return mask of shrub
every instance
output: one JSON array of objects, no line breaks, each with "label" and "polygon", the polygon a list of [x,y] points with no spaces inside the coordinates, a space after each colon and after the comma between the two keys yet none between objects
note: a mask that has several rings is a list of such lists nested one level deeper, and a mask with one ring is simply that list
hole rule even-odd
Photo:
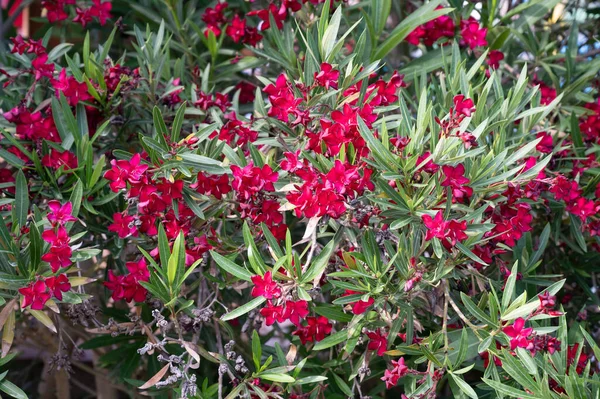
[{"label": "shrub", "polygon": [[[595,276],[600,266],[600,169],[596,156],[600,142],[600,104],[598,100],[597,9],[574,2],[543,1],[514,2],[427,2],[286,0],[224,3],[175,0],[78,4],[43,0],[49,26],[35,33],[39,40],[14,36],[2,57],[1,132],[0,204],[4,221],[0,226],[2,367],[21,350],[36,348],[45,353],[46,369],[69,371],[74,390],[87,372],[98,374],[96,390],[115,388],[131,395],[192,398],[447,397],[589,398],[599,395],[596,331],[599,300]],[[0,374],[0,390],[18,399],[36,390],[19,381],[18,371]],[[56,377],[58,388],[69,383],[64,372]]]}]

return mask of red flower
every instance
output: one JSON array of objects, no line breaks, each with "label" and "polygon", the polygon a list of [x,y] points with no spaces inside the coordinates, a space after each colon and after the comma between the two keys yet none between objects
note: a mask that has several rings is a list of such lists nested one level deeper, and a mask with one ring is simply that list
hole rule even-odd
[{"label": "red flower", "polygon": [[278,173],[273,171],[269,165],[265,165],[261,168],[255,166],[251,161],[248,165],[243,168],[241,168],[235,164],[230,167],[233,174],[232,188],[237,192],[242,199],[247,200],[256,194],[261,191],[275,191],[273,183],[278,180]]},{"label": "red flower", "polygon": [[524,328],[525,320],[522,318],[517,318],[512,325],[503,328],[503,332],[510,337],[510,346],[511,350],[515,350],[515,348],[519,347],[524,348],[531,349],[532,344],[529,338],[533,332],[533,328]]},{"label": "red flower", "polygon": [[[374,298],[370,297],[367,301],[360,300],[349,304],[352,305],[352,310],[353,314],[357,315],[366,312],[368,308],[374,304]],[[344,296],[359,294],[361,294],[360,292],[350,291],[352,290],[346,290]]]},{"label": "red flower", "polygon": [[125,264],[130,274],[119,276],[115,276],[112,270],[109,270],[108,275],[108,280],[103,283],[109,290],[113,291],[112,296],[113,300],[119,300],[123,299],[127,302],[135,301],[136,302],[142,302],[146,300],[147,290],[139,284],[140,280],[145,282],[149,280],[149,273],[145,259],[143,258],[137,262],[129,262]]},{"label": "red flower", "polygon": [[461,115],[466,117],[470,117],[475,111],[474,103],[472,99],[465,99],[465,95],[456,95],[453,99],[454,107],[450,109],[452,115],[454,110],[457,115]]},{"label": "red flower", "polygon": [[196,189],[199,193],[207,195],[212,195],[218,199],[221,199],[223,196],[231,191],[231,187],[229,184],[229,179],[226,174],[220,175],[207,175],[202,172],[199,172],[197,178],[197,182],[189,186],[194,189]]},{"label": "red flower", "polygon": [[64,226],[60,225],[56,231],[51,229],[50,230],[46,230],[42,233],[42,237],[45,241],[50,243],[52,247],[53,246],[57,246],[66,245],[70,242],[70,238],[66,229]]},{"label": "red flower", "polygon": [[50,211],[47,216],[48,219],[54,227],[58,224],[62,225],[68,222],[73,222],[78,219],[70,214],[72,214],[72,206],[71,202],[67,202],[62,206],[59,201],[52,200],[48,202],[48,207]]},{"label": "red flower", "polygon": [[387,333],[383,333],[378,329],[375,331],[367,331],[366,333],[370,340],[368,344],[368,350],[372,350],[376,352],[378,356],[383,356],[383,355],[387,349],[387,343],[388,345],[387,337]]},{"label": "red flower", "polygon": [[35,80],[38,81],[43,77],[52,78],[54,71],[54,64],[50,63],[46,64],[48,60],[48,54],[42,54],[35,58],[32,62],[32,67],[34,71]]},{"label": "red flower", "polygon": [[58,300],[62,300],[62,293],[71,290],[71,285],[66,274],[61,274],[57,276],[45,279],[45,283],[50,291]]},{"label": "red flower", "polygon": [[272,304],[271,301],[268,301],[266,306],[260,310],[260,314],[265,318],[266,325],[269,326],[273,325],[276,321],[281,322],[285,320],[283,316],[283,311],[284,311],[282,306],[277,306]]},{"label": "red flower", "polygon": [[[431,158],[430,159],[432,154],[428,151],[419,156],[417,160],[416,165],[419,169],[416,170],[422,169],[425,172],[431,174],[436,173],[439,169],[439,165],[435,164]],[[430,158],[425,164],[423,164],[427,158]]]},{"label": "red flower", "polygon": [[434,218],[427,214],[422,216],[422,220],[424,224],[427,229],[425,240],[428,241],[435,237],[443,240],[447,235],[447,222],[443,218],[443,211],[438,211]]},{"label": "red flower", "polygon": [[541,138],[541,140],[536,146],[536,150],[540,152],[548,154],[552,152],[553,148],[553,136],[545,132],[540,132],[536,134],[536,138]]},{"label": "red flower", "polygon": [[89,10],[89,14],[94,17],[98,18],[101,26],[105,25],[106,21],[113,16],[109,13],[112,9],[112,3],[108,1],[103,3],[102,0],[93,0],[93,4]]},{"label": "red flower", "polygon": [[243,38],[246,28],[246,20],[241,18],[237,15],[235,15],[229,24],[226,29],[226,34],[231,37],[234,42],[237,43]]},{"label": "red flower", "polygon": [[228,3],[225,2],[221,3],[220,0],[214,8],[214,9],[210,7],[206,9],[201,19],[208,25],[218,25],[226,22],[224,14],[225,9],[228,7]]},{"label": "red flower", "polygon": [[[457,242],[461,242],[467,239],[468,237],[465,232],[467,228],[467,223],[464,221],[459,222],[455,220],[450,220],[447,225],[448,233],[446,238],[450,238],[450,242],[451,246],[455,246]],[[447,240],[442,241],[446,247]]]},{"label": "red flower", "polygon": [[74,4],[76,0],[43,0],[42,5],[47,11],[46,17],[50,23],[52,23],[67,19],[68,15],[64,9],[65,5],[70,4]]},{"label": "red flower", "polygon": [[221,34],[221,30],[218,26],[214,25],[207,25],[207,27],[205,31],[204,32],[204,36],[207,38],[209,38],[211,31],[214,35],[214,36],[218,38]]},{"label": "red flower", "polygon": [[271,271],[267,271],[263,276],[258,275],[250,277],[254,285],[251,294],[253,297],[257,297],[262,296],[267,299],[277,298],[281,296],[281,290],[276,282],[272,280],[272,276]]},{"label": "red flower", "polygon": [[78,23],[83,27],[85,28],[85,26],[93,20],[93,16],[91,14],[91,9],[84,9],[76,8],[76,16],[73,20],[73,22]]},{"label": "red flower", "polygon": [[314,78],[317,85],[330,89],[329,88],[337,89],[338,85],[338,81],[340,72],[333,69],[332,65],[328,63],[321,63],[320,71],[314,73]]},{"label": "red flower", "polygon": [[70,151],[66,151],[60,152],[54,149],[51,149],[49,154],[44,156],[42,159],[42,165],[46,167],[55,169],[56,170],[63,168],[64,171],[69,170],[75,169],[78,165],[78,161],[76,155]]},{"label": "red flower", "polygon": [[114,222],[108,226],[108,230],[114,232],[118,234],[119,238],[125,238],[129,236],[137,236],[137,229],[135,225],[135,220],[134,216],[130,216],[125,212],[121,213],[117,213],[113,214],[113,218]]},{"label": "red flower", "polygon": [[301,327],[296,330],[291,334],[299,336],[302,344],[306,344],[308,342],[318,342],[324,339],[326,335],[330,334],[332,329],[332,325],[327,318],[323,316],[317,317],[306,317],[307,326]]},{"label": "red flower", "polygon": [[304,300],[299,300],[295,302],[293,301],[286,301],[285,306],[285,311],[283,315],[283,319],[287,319],[297,326],[300,326],[300,320],[305,318],[309,313],[308,302]]},{"label": "red flower", "polygon": [[453,197],[460,201],[467,198],[471,196],[473,192],[473,189],[465,185],[471,181],[464,176],[465,170],[463,163],[454,167],[445,164],[442,168],[443,174],[446,178],[441,184],[442,187],[451,187]]},{"label": "red flower", "polygon": [[107,171],[104,176],[107,180],[111,181],[110,186],[113,192],[117,192],[121,189],[126,188],[126,183],[135,184],[139,183],[144,172],[148,169],[148,165],[144,164],[141,164],[141,158],[140,154],[134,154],[130,160],[111,160],[112,169]]},{"label": "red flower", "polygon": [[488,58],[485,62],[493,69],[498,69],[499,67],[499,63],[504,59],[504,55],[501,51],[497,50],[493,50],[488,53]]},{"label": "red flower", "polygon": [[54,79],[51,82],[56,92],[56,96],[60,98],[60,92],[65,96],[71,106],[75,106],[80,101],[84,101],[91,100],[93,97],[89,94],[87,84],[84,82],[80,83],[72,76],[66,76],[66,69],[63,68],[60,73],[58,80]]},{"label": "red flower", "polygon": [[278,29],[282,30],[283,26],[283,21],[285,20],[287,13],[286,7],[284,2],[278,10],[276,4],[271,3],[267,9],[255,10],[247,13],[248,16],[258,16],[262,21],[260,25],[260,30],[264,31],[270,28],[270,15],[272,15]]},{"label": "red flower", "polygon": [[52,272],[55,272],[64,267],[70,266],[72,262],[71,262],[70,258],[72,254],[71,248],[67,245],[60,245],[56,246],[52,246],[49,252],[45,254],[40,259],[50,264]]},{"label": "red flower", "polygon": [[579,217],[584,223],[588,217],[596,215],[600,212],[600,203],[596,204],[594,200],[589,199],[581,197],[574,202],[567,204],[567,210],[571,213]]},{"label": "red flower", "polygon": [[542,82],[536,82],[539,84],[541,96],[540,103],[543,105],[547,105],[549,104],[556,99],[557,95],[557,90],[549,86]]},{"label": "red flower", "polygon": [[565,176],[559,175],[553,179],[550,185],[549,192],[553,193],[556,200],[563,200],[568,203],[570,203],[578,198],[582,195],[582,191],[577,182],[575,181],[569,181]]},{"label": "red flower", "polygon": [[46,284],[42,280],[38,280],[31,283],[26,287],[19,289],[19,293],[23,294],[23,300],[21,304],[21,308],[25,308],[31,305],[31,309],[36,310],[42,310],[46,302],[51,298],[51,294],[47,290]]},{"label": "red flower", "polygon": [[482,46],[487,46],[487,42],[486,38],[487,32],[487,28],[482,28],[479,23],[475,18],[471,17],[469,19],[461,21],[461,27],[462,43],[467,45],[471,49]]}]

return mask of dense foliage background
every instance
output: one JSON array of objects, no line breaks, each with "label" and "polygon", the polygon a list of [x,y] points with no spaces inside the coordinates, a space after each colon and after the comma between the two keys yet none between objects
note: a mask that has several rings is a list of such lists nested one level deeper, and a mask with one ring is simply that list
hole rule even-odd
[{"label": "dense foliage background", "polygon": [[600,303],[596,274],[600,269],[600,102],[598,94],[600,3],[574,0],[402,1],[276,0],[232,1],[144,0],[137,1],[13,0],[3,2],[0,23],[0,213],[0,323],[1,329],[0,390],[9,397],[110,398],[143,396],[190,398],[600,398],[598,330]]}]

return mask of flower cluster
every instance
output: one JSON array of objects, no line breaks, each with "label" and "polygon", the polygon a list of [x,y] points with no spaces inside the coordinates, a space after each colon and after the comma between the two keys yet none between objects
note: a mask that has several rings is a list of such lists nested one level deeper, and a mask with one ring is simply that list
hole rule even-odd
[{"label": "flower cluster", "polygon": [[72,204],[68,202],[62,205],[57,201],[50,201],[48,204],[50,211],[48,215],[48,219],[51,223],[52,228],[44,231],[42,235],[43,240],[50,243],[50,250],[42,256],[42,260],[49,263],[53,273],[56,273],[59,269],[71,265],[71,260],[72,250],[69,244],[70,238],[66,227],[66,223],[75,221],[78,219],[71,215],[72,211]]},{"label": "flower cluster", "polygon": [[142,259],[136,262],[127,262],[126,267],[129,273],[125,275],[115,275],[112,270],[109,270],[108,275],[108,281],[104,281],[104,286],[112,291],[112,299],[116,301],[124,299],[127,302],[135,301],[136,302],[144,302],[146,299],[147,290],[139,284],[141,282],[148,282],[150,275],[147,265],[146,260],[142,258]]},{"label": "flower cluster", "polygon": [[63,292],[67,292],[72,288],[66,274],[58,274],[60,275],[45,278],[39,277],[36,281],[32,282],[27,286],[19,289],[19,293],[23,296],[21,307],[24,308],[31,306],[31,310],[42,310],[44,307],[47,301],[54,297],[60,301],[63,299]]},{"label": "flower cluster", "polygon": [[[108,19],[112,18],[111,12],[112,8],[112,3],[109,1],[104,2],[101,0],[92,0],[92,4],[86,8],[75,7],[75,16],[72,21],[79,24],[84,27],[95,19],[99,21],[100,25],[105,25]],[[66,5],[74,5],[76,4],[75,0],[43,0],[42,5],[47,11],[46,17],[50,23],[54,23],[69,19],[69,14],[66,9]]]},{"label": "flower cluster", "polygon": [[[225,2],[218,2],[215,7],[208,7],[204,12],[202,19],[206,24],[205,36],[208,37],[211,33],[218,38],[222,34],[224,26],[226,25],[225,34],[231,38],[235,44],[241,42],[255,47],[262,39],[262,35],[259,34],[257,28],[248,26],[246,19],[240,18],[239,14],[234,14],[232,18],[228,20],[225,16],[225,12],[228,8],[229,4]],[[248,15],[252,15],[250,12]]]}]

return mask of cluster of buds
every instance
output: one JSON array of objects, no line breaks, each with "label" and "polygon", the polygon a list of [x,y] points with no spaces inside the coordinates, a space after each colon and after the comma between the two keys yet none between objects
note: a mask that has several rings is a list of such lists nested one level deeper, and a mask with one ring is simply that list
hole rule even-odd
[{"label": "cluster of buds", "polygon": [[[234,361],[234,370],[241,374],[245,374],[249,372],[249,371],[242,356],[236,353],[233,349],[235,345],[235,341],[231,340],[224,346],[226,354],[227,361],[228,360]],[[228,370],[228,366],[225,364],[221,364],[219,368],[219,374],[225,374]]]}]

